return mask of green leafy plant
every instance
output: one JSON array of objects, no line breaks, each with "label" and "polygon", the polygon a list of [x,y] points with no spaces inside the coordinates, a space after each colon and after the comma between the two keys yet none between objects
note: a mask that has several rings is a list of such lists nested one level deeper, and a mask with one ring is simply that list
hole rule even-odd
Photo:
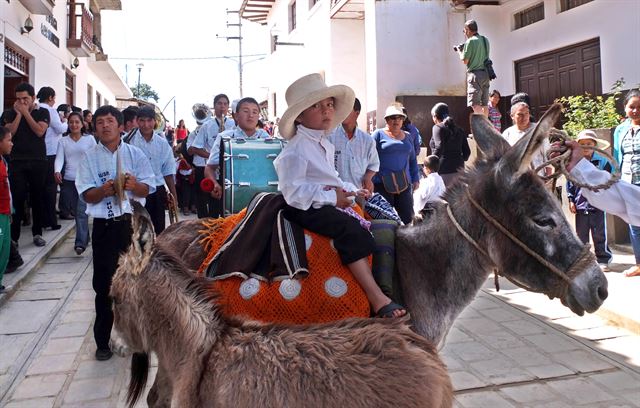
[{"label": "green leafy plant", "polygon": [[151,88],[151,86],[145,83],[140,83],[139,86],[135,86],[130,88],[134,97],[142,99],[146,101],[153,99],[157,103],[159,99],[159,96],[156,91]]},{"label": "green leafy plant", "polygon": [[616,102],[619,98],[621,94],[621,90],[624,84],[624,79],[620,78],[619,80],[615,81],[611,89],[611,94],[607,96],[596,96],[586,93],[582,95],[578,95],[558,98],[556,102],[562,103],[565,108],[565,115],[566,121],[562,128],[568,133],[570,137],[575,138],[579,132],[586,129],[611,128],[617,126],[620,122],[622,118],[616,108]]}]

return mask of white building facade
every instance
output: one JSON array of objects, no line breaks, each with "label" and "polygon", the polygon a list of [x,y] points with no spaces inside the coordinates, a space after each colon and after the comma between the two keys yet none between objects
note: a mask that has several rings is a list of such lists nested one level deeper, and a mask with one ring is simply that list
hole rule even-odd
[{"label": "white building facade", "polygon": [[121,10],[120,0],[93,0],[83,3],[73,1],[49,0],[13,0],[0,2],[0,46],[4,52],[2,65],[4,76],[0,84],[0,92],[3,96],[0,105],[1,110],[11,109],[15,99],[14,88],[19,82],[30,82],[36,90],[44,86],[50,86],[55,90],[58,104],[67,103],[86,109],[94,110],[104,104],[115,104],[116,98],[131,97],[131,92],[115,72],[100,45],[100,13],[105,10]]},{"label": "white building facade", "polygon": [[508,98],[516,92],[525,91],[531,95],[534,114],[539,114],[558,97],[587,92],[597,94],[608,93],[616,79],[624,78],[627,90],[640,84],[640,53],[636,52],[637,29],[640,19],[640,1],[632,0],[294,0],[244,0],[240,9],[244,18],[267,25],[271,39],[271,54],[265,61],[264,85],[269,89],[269,114],[279,118],[287,107],[284,95],[287,86],[299,76],[313,72],[322,72],[329,84],[343,83],[352,87],[361,101],[365,115],[361,115],[361,127],[381,127],[385,123],[377,116],[395,99],[404,103],[412,120],[428,140],[432,124],[429,110],[437,102],[448,102],[455,117],[467,117],[465,67],[451,47],[464,41],[463,24],[467,19],[476,19],[481,33],[490,40],[492,58],[498,77],[490,86],[503,94],[502,116],[508,116]]}]

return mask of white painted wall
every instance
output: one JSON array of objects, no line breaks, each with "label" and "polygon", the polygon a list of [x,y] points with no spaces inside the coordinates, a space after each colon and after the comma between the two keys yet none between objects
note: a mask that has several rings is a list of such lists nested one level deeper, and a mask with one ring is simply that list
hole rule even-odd
[{"label": "white painted wall", "polygon": [[[57,30],[53,29],[46,21],[46,15],[35,15],[26,10],[19,1],[1,1],[0,6],[0,33],[4,37],[0,47],[4,51],[5,44],[10,43],[31,57],[29,65],[30,82],[34,87],[36,91],[43,86],[51,86],[56,92],[58,103],[65,103],[65,70],[71,70],[71,63],[75,57],[69,52],[66,46],[67,30],[67,9],[66,2],[57,1],[52,13],[57,20]],[[75,77],[75,90],[74,101],[76,105],[83,108],[87,107],[87,81],[99,92],[111,102],[115,103],[114,91],[120,92],[109,87],[88,68],[87,58],[79,58],[80,64],[78,68],[71,71]],[[60,41],[58,48],[41,34],[41,23],[45,25],[56,34]],[[20,28],[29,15],[34,23],[34,29],[28,34],[20,34]],[[4,79],[0,83],[0,95],[4,94]],[[3,106],[3,98],[0,98],[0,109],[9,108]],[[4,73],[4,59],[0,66]]]},{"label": "white painted wall", "polygon": [[[387,106],[399,95],[462,95],[466,94],[465,81],[465,68],[452,48],[452,44],[457,44],[463,41],[462,27],[465,15],[451,13],[450,1],[444,0],[398,0],[376,1],[371,0],[366,3],[367,35],[371,30],[371,25],[375,26],[375,41],[370,41],[367,37],[367,62],[375,61],[376,69],[375,76],[367,76],[368,90],[377,89],[369,101],[368,110],[378,109],[378,126],[384,126],[382,115]],[[370,52],[375,53],[375,57],[369,57]],[[371,16],[372,7],[376,15]],[[372,16],[374,21],[368,21]]]},{"label": "white painted wall", "polygon": [[514,62],[521,59],[599,37],[600,45],[603,92],[608,92],[613,82],[623,76],[627,87],[636,87],[640,80],[640,53],[637,52],[639,39],[638,28],[640,24],[640,0],[597,0],[559,14],[558,0],[543,0],[545,5],[545,19],[517,30],[512,30],[513,14],[539,3],[541,0],[505,0],[501,6],[472,6],[467,18],[477,19],[480,32],[491,40],[491,55],[498,77],[491,85],[505,94],[513,94],[516,90]]},{"label": "white painted wall", "polygon": [[289,5],[292,1],[277,1],[271,11],[267,25],[271,33],[278,35],[278,42],[304,43],[304,46],[280,45],[276,47],[276,51],[265,59],[265,84],[268,88],[270,97],[275,93],[277,99],[275,113],[270,99],[270,114],[274,118],[282,116],[287,107],[285,92],[288,86],[295,80],[304,75],[312,73],[327,73],[330,66],[330,53],[331,45],[330,36],[329,1],[322,1],[309,10],[309,2],[305,0],[298,0],[296,4],[297,16],[297,27],[289,33]]},{"label": "white painted wall", "polygon": [[365,27],[364,20],[347,20],[335,19],[330,21],[331,38],[330,55],[330,69],[327,71],[326,80],[329,85],[340,84],[345,84],[352,88],[363,107],[361,114],[358,119],[360,129],[366,129],[366,107],[368,102],[367,93],[367,83],[366,79],[369,74],[366,69],[365,44]]}]

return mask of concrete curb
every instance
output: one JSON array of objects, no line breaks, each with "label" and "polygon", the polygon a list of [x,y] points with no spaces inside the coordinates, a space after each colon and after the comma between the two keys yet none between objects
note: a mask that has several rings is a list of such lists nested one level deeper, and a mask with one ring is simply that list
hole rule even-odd
[{"label": "concrete curb", "polygon": [[[16,271],[12,277],[12,282],[9,286],[5,283],[6,288],[4,292],[0,294],[0,307],[6,303],[20,288],[24,282],[38,270],[39,270],[53,252],[61,246],[71,233],[75,232],[75,222],[66,222],[54,237],[49,239],[46,246],[30,259],[24,259],[26,263]],[[7,281],[7,275],[5,274],[4,280]],[[28,230],[28,234],[32,233]]]}]

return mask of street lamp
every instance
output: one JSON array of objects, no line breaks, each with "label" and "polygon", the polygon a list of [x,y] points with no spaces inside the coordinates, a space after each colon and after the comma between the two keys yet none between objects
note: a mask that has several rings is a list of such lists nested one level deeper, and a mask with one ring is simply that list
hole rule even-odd
[{"label": "street lamp", "polygon": [[135,66],[138,68],[138,73],[137,92],[137,97],[140,98],[140,83],[141,71],[144,66],[144,64],[143,63],[139,63]]}]

